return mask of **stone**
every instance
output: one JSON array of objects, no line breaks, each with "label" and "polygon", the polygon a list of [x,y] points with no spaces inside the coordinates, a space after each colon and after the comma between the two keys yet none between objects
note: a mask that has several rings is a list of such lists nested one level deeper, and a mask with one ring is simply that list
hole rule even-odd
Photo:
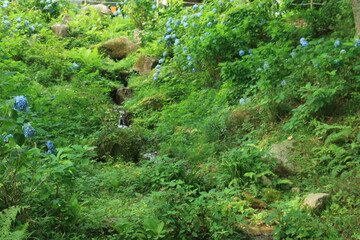
[{"label": "stone", "polygon": [[261,176],[261,180],[264,185],[272,185],[273,184],[271,180],[267,177],[265,176]]},{"label": "stone", "polygon": [[55,24],[51,26],[51,29],[57,36],[62,37],[66,37],[68,34],[69,27],[65,24]]},{"label": "stone", "polygon": [[161,109],[165,104],[167,100],[168,97],[166,95],[162,94],[156,94],[143,98],[140,102],[140,106],[144,108],[144,109],[156,111]]},{"label": "stone", "polygon": [[275,189],[271,188],[263,188],[262,191],[267,203],[269,204],[274,203],[281,200],[282,198],[282,193],[279,191]]},{"label": "stone", "polygon": [[133,93],[133,90],[131,88],[127,87],[120,87],[122,88],[118,88],[116,92],[115,103],[119,105],[123,104],[124,100],[129,98],[132,97]]},{"label": "stone", "polygon": [[129,38],[125,37],[120,37],[108,41],[103,43],[99,46],[99,50],[110,56],[111,58],[115,60],[119,60],[126,57],[126,55],[130,54],[134,52],[140,48],[139,46],[132,42]]},{"label": "stone", "polygon": [[136,43],[140,43],[141,42],[140,31],[141,30],[135,29],[133,35],[135,44]]},{"label": "stone", "polygon": [[156,58],[145,55],[140,55],[136,61],[133,67],[134,70],[140,74],[145,75],[145,74],[149,74],[151,70],[155,65],[157,61],[157,59]]},{"label": "stone", "polygon": [[68,15],[65,14],[62,19],[63,22],[71,22],[72,20],[72,18]]},{"label": "stone", "polygon": [[92,5],[84,7],[82,10],[87,13],[91,12],[90,11],[90,9],[94,9],[97,12],[104,15],[112,15],[112,13],[110,9],[106,6],[102,4],[95,4],[97,5]]},{"label": "stone", "polygon": [[292,174],[295,172],[296,168],[291,162],[290,160],[289,160],[292,154],[293,142],[294,141],[287,141],[283,142],[274,144],[270,147],[269,154],[273,156],[273,158],[277,159],[278,161],[274,169],[273,168],[273,172],[280,176],[284,177]]},{"label": "stone", "polygon": [[245,196],[245,200],[249,203],[252,208],[257,209],[267,208],[267,204],[263,201],[259,199],[257,199],[251,194],[247,192],[243,192],[244,196]]},{"label": "stone", "polygon": [[326,199],[330,196],[329,195],[328,193],[310,193],[305,199],[302,205],[302,206],[306,206],[311,208],[312,209],[316,210],[320,210],[324,208]]},{"label": "stone", "polygon": [[102,4],[97,4],[92,6],[96,11],[105,15],[112,15],[112,13],[110,9],[106,6]]},{"label": "stone", "polygon": [[134,130],[127,128],[119,128],[114,126],[110,128],[103,130],[97,137],[92,144],[98,148],[94,149],[98,156],[100,161],[106,161],[112,158],[122,158],[122,160],[129,162],[138,162],[140,158],[140,150],[143,144],[143,139],[139,131]]},{"label": "stone", "polygon": [[289,158],[291,154],[291,149],[293,146],[293,141],[287,141],[285,142],[277,143],[271,146],[269,152],[270,154],[274,154],[274,158],[278,159],[282,163],[285,165],[289,163]]}]

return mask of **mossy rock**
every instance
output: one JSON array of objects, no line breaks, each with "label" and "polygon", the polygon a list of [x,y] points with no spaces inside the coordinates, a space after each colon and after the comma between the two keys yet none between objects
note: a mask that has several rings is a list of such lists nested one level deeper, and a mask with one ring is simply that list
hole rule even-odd
[{"label": "mossy rock", "polygon": [[153,110],[159,110],[165,105],[167,98],[167,96],[163,94],[158,94],[154,95],[144,98],[140,101],[140,104],[143,108]]},{"label": "mossy rock", "polygon": [[262,191],[267,203],[269,204],[274,203],[282,199],[282,193],[279,191],[275,189],[271,188],[263,188]]},{"label": "mossy rock", "polygon": [[244,198],[245,196],[245,201],[247,201],[252,208],[257,209],[267,208],[267,204],[263,201],[254,197],[253,195],[247,192],[243,192]]},{"label": "mossy rock", "polygon": [[240,108],[234,109],[227,118],[225,123],[227,128],[230,132],[236,132],[240,131],[244,133],[247,133],[251,131],[254,126],[255,120],[255,113],[247,108],[242,107]]},{"label": "mossy rock", "polygon": [[96,152],[100,159],[103,160],[107,159],[108,157],[115,158],[121,157],[124,161],[131,162],[138,162],[140,158],[140,150],[143,145],[143,140],[140,133],[135,130],[124,128],[111,127],[107,129],[100,133],[97,139],[94,144],[97,148],[96,147]]},{"label": "mossy rock", "polygon": [[140,74],[149,74],[152,68],[155,67],[156,63],[157,63],[157,59],[153,57],[145,55],[140,55],[137,59],[133,67],[134,71],[138,72]]},{"label": "mossy rock", "polygon": [[132,53],[139,49],[140,47],[131,41],[129,38],[125,37],[120,37],[108,41],[103,43],[98,46],[100,52],[110,56],[111,58],[115,60],[119,60],[126,57],[127,55]]}]

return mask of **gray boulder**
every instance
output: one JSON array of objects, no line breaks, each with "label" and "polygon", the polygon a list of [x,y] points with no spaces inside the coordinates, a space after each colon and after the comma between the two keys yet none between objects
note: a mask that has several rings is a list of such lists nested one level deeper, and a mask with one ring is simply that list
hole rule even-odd
[{"label": "gray boulder", "polygon": [[127,56],[126,55],[134,52],[140,48],[139,46],[132,42],[129,38],[125,37],[119,37],[100,44],[99,49],[102,52],[109,55],[112,59],[118,60],[123,58]]},{"label": "gray boulder", "polygon": [[278,160],[277,164],[275,167],[274,172],[280,176],[286,176],[290,175],[298,169],[294,166],[294,165],[290,160],[291,154],[292,156],[293,141],[285,141],[287,142],[283,142],[274,144],[270,147],[269,154],[271,154],[274,158]]},{"label": "gray boulder", "polygon": [[87,6],[82,9],[85,13],[89,13],[90,11],[90,9],[92,9],[101,14],[106,15],[112,15],[112,13],[110,9],[106,6],[102,4],[97,4],[95,5]]},{"label": "gray boulder", "polygon": [[325,206],[325,202],[329,195],[328,193],[310,193],[305,199],[302,205],[305,206],[309,207],[314,210],[321,210]]},{"label": "gray boulder", "polygon": [[51,26],[51,29],[57,36],[62,37],[66,37],[68,34],[69,27],[65,24],[53,24],[55,25]]},{"label": "gray boulder", "polygon": [[132,97],[133,93],[133,90],[131,88],[125,87],[120,87],[122,88],[118,88],[116,94],[115,102],[120,105],[123,104],[124,100],[129,98]]}]

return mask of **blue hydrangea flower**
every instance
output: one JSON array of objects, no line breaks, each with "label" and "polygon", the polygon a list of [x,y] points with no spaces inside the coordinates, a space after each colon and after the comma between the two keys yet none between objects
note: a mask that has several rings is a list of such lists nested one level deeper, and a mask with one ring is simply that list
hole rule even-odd
[{"label": "blue hydrangea flower", "polygon": [[28,25],[30,23],[28,22],[30,21],[26,20],[24,21],[25,25]]},{"label": "blue hydrangea flower", "polygon": [[73,62],[71,67],[70,68],[71,70],[75,70],[79,68],[79,65],[77,63]]},{"label": "blue hydrangea flower", "polygon": [[181,21],[180,20],[176,20],[176,24],[177,26],[181,24]]},{"label": "blue hydrangea flower", "polygon": [[334,47],[337,48],[341,46],[341,42],[338,40],[336,40],[334,44]]},{"label": "blue hydrangea flower", "polygon": [[239,52],[239,56],[244,56],[245,55],[245,51],[241,50]]},{"label": "blue hydrangea flower", "polygon": [[178,39],[176,39],[174,43],[175,46],[180,45],[180,40]]},{"label": "blue hydrangea flower", "polygon": [[157,8],[156,5],[152,5],[152,9],[155,10]]},{"label": "blue hydrangea flower", "polygon": [[261,8],[264,6],[262,4],[258,4],[258,7]]},{"label": "blue hydrangea flower", "polygon": [[300,40],[300,44],[305,47],[308,46],[308,40],[307,42],[305,38],[301,38]]},{"label": "blue hydrangea flower", "polygon": [[208,22],[207,25],[209,28],[212,24],[212,22]]},{"label": "blue hydrangea flower", "polygon": [[35,136],[36,132],[36,130],[32,127],[30,123],[25,123],[22,128],[23,132],[24,132],[24,136],[27,138],[31,138],[31,137]]},{"label": "blue hydrangea flower", "polygon": [[11,25],[11,22],[7,20],[3,20],[2,23],[4,25]]},{"label": "blue hydrangea flower", "polygon": [[264,70],[265,69],[269,69],[270,66],[269,66],[268,62],[265,61],[263,65]]},{"label": "blue hydrangea flower", "polygon": [[195,72],[198,71],[194,68],[192,68],[192,72]]},{"label": "blue hydrangea flower", "polygon": [[175,38],[177,37],[176,34],[172,34],[171,36],[173,39],[177,39]]},{"label": "blue hydrangea flower", "polygon": [[337,60],[337,59],[333,61],[335,66],[339,66],[341,62],[339,61],[341,60]]},{"label": "blue hydrangea flower", "polygon": [[201,10],[205,9],[204,8],[204,6],[202,5],[198,8]]},{"label": "blue hydrangea flower", "polygon": [[162,57],[159,61],[159,64],[163,64],[165,61]]},{"label": "blue hydrangea flower", "polygon": [[191,56],[187,56],[187,60],[190,61],[192,60],[192,57]]},{"label": "blue hydrangea flower", "polygon": [[284,80],[282,80],[281,85],[282,86],[286,86],[287,84],[288,83]]},{"label": "blue hydrangea flower", "polygon": [[13,138],[13,135],[12,134],[9,134],[4,136],[3,137],[4,142],[7,142],[5,143],[9,142],[9,138]]},{"label": "blue hydrangea flower", "polygon": [[21,17],[20,17],[15,20],[19,23],[21,22]]},{"label": "blue hydrangea flower", "polygon": [[50,150],[55,151],[56,149],[54,142],[49,140],[50,141],[48,141],[45,143],[46,147]]},{"label": "blue hydrangea flower", "polygon": [[30,26],[29,28],[31,31],[35,31],[35,27],[34,26]]},{"label": "blue hydrangea flower", "polygon": [[9,4],[9,1],[4,1],[2,8],[3,6],[3,8],[7,8]]},{"label": "blue hydrangea flower", "polygon": [[189,24],[186,22],[184,22],[183,25],[185,27],[187,27]]},{"label": "blue hydrangea flower", "polygon": [[360,45],[360,39],[355,39],[355,44],[354,45],[355,47],[359,47]]},{"label": "blue hydrangea flower", "polygon": [[162,56],[165,57],[168,55],[167,52],[163,52]]},{"label": "blue hydrangea flower", "polygon": [[245,98],[241,98],[239,101],[240,105],[245,105],[245,104],[250,102],[250,99],[249,98],[243,99]]},{"label": "blue hydrangea flower", "polygon": [[196,4],[194,5],[193,5],[192,9],[194,10],[198,9],[198,5]]},{"label": "blue hydrangea flower", "polygon": [[248,52],[251,56],[253,54],[252,49],[249,49]]},{"label": "blue hydrangea flower", "polygon": [[206,35],[206,36],[211,34],[209,32],[205,32],[204,35]]},{"label": "blue hydrangea flower", "polygon": [[173,25],[173,19],[170,17],[166,23],[166,27],[169,27],[167,28],[171,27],[172,23]]},{"label": "blue hydrangea flower", "polygon": [[346,50],[344,49],[343,48],[340,52],[340,54],[346,54]]},{"label": "blue hydrangea flower", "polygon": [[215,12],[218,10],[215,8],[213,8],[212,11]]},{"label": "blue hydrangea flower", "polygon": [[28,102],[26,98],[22,94],[21,96],[17,96],[13,99],[15,99],[14,109],[18,111],[27,111],[28,106]]},{"label": "blue hydrangea flower", "polygon": [[161,69],[161,65],[156,65],[155,69],[160,70]]},{"label": "blue hydrangea flower", "polygon": [[292,58],[295,58],[296,57],[296,53],[295,52],[291,52],[290,54]]},{"label": "blue hydrangea flower", "polygon": [[172,28],[168,28],[167,31],[167,33],[170,33],[174,30]]}]

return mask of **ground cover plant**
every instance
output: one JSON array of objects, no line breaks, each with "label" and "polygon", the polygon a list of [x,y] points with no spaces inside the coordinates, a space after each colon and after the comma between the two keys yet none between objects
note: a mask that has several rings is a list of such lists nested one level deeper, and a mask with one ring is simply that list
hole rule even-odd
[{"label": "ground cover plant", "polygon": [[88,6],[79,6],[64,0],[1,1],[0,6],[0,200],[0,239],[359,239],[360,133],[360,36],[356,35],[355,22],[350,1],[299,2],[295,0],[283,1],[203,1],[186,7],[182,1],[127,0],[116,4],[116,11]]}]

